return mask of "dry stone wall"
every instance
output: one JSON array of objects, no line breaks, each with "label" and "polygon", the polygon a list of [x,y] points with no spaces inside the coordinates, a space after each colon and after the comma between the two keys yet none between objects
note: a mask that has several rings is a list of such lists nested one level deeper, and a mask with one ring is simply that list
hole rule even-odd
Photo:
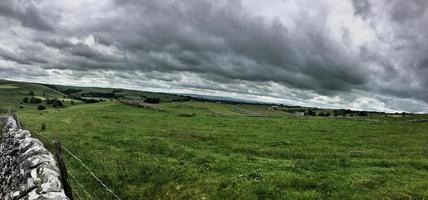
[{"label": "dry stone wall", "polygon": [[17,199],[28,200],[68,200],[64,193],[61,183],[59,179],[60,173],[52,154],[48,152],[40,141],[31,137],[30,132],[19,128],[15,120],[11,117],[1,117],[0,119],[4,126],[0,140],[0,200],[7,200]]}]

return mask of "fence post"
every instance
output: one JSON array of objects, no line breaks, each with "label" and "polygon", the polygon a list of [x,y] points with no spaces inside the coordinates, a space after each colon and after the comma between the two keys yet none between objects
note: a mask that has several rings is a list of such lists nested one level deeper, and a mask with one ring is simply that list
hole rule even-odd
[{"label": "fence post", "polygon": [[19,120],[16,114],[17,113],[12,113],[12,116],[16,123],[19,129],[21,129],[22,128]]},{"label": "fence post", "polygon": [[55,146],[55,156],[58,163],[58,165],[60,172],[60,180],[62,184],[65,194],[70,200],[73,200],[73,197],[71,188],[68,182],[68,175],[66,167],[64,160],[62,156],[62,150],[61,143],[58,141],[60,140],[55,140],[54,144]]}]

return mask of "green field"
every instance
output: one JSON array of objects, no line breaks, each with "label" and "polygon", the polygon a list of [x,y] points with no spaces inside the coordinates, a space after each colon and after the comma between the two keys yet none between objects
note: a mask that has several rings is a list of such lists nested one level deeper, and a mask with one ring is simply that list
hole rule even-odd
[{"label": "green field", "polygon": [[[44,111],[37,111],[33,106],[15,110],[26,128],[39,132],[46,136],[59,139],[63,145],[79,157],[117,194],[123,199],[341,199],[428,199],[428,123],[413,121],[411,117],[402,118],[372,117],[358,117],[339,119],[327,117],[294,117],[281,110],[268,110],[268,106],[231,104],[193,101],[183,102],[164,102],[153,108],[142,108],[126,105],[115,100],[92,104],[81,103],[60,108],[49,108]],[[93,199],[114,199],[111,195],[102,188],[75,159],[65,153],[68,168]],[[23,84],[14,88],[0,89],[1,107],[14,106],[14,99],[20,99],[26,89]],[[74,180],[70,180],[74,193],[83,199],[89,199],[80,186]],[[30,88],[38,94],[40,89],[58,97],[63,95],[43,86],[35,85]],[[35,134],[49,147],[51,142]],[[42,124],[46,124],[46,130],[40,131]],[[428,118],[419,114],[413,118]],[[166,95],[165,99],[172,99],[176,97]],[[133,92],[135,100],[140,93]]]}]

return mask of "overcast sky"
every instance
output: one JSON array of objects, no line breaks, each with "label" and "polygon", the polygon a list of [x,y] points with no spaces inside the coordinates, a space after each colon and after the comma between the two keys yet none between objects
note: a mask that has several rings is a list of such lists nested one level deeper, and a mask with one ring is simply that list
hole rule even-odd
[{"label": "overcast sky", "polygon": [[0,78],[60,84],[119,87],[156,91],[218,95],[297,105],[389,111],[428,112],[428,11],[428,1],[423,0],[244,0],[39,0],[0,0]]}]

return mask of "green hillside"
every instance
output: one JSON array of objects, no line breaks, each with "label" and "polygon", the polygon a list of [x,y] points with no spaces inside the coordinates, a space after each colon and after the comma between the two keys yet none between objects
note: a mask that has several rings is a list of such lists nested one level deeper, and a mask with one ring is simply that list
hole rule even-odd
[{"label": "green hillside", "polygon": [[[23,104],[23,98],[32,96],[44,99],[47,98],[64,98],[64,94],[60,92],[39,84],[19,82],[15,82],[0,80],[0,110],[5,111],[9,109],[15,110],[28,108],[32,109],[36,108],[38,104]],[[22,108],[19,107],[22,106]]]},{"label": "green hillside", "polygon": [[[235,104],[190,100],[183,102],[170,102],[178,96],[164,94],[161,103],[146,108],[121,104],[121,99],[143,99],[156,94],[121,91],[124,96],[97,103],[77,103],[58,108],[48,106],[46,110],[39,111],[34,108],[17,109],[17,114],[25,127],[40,134],[33,134],[51,148],[52,144],[46,137],[59,139],[65,147],[75,154],[104,182],[123,199],[350,199],[428,199],[428,124],[425,120],[427,115],[415,115],[403,117],[386,117],[378,115],[370,117],[296,117],[281,109],[273,109],[268,105]],[[66,161],[69,169],[79,182],[70,179],[74,193],[82,199],[89,199],[88,194],[94,199],[114,199],[88,172],[78,161],[66,153]],[[35,84],[13,83],[2,83],[0,97],[2,106],[18,106],[21,98],[31,89],[37,96],[50,95],[61,99],[63,86],[48,87]],[[85,88],[80,94],[93,92],[110,93],[113,89],[97,89]],[[40,130],[44,124],[46,130]],[[69,87],[65,89],[81,89]]]}]

